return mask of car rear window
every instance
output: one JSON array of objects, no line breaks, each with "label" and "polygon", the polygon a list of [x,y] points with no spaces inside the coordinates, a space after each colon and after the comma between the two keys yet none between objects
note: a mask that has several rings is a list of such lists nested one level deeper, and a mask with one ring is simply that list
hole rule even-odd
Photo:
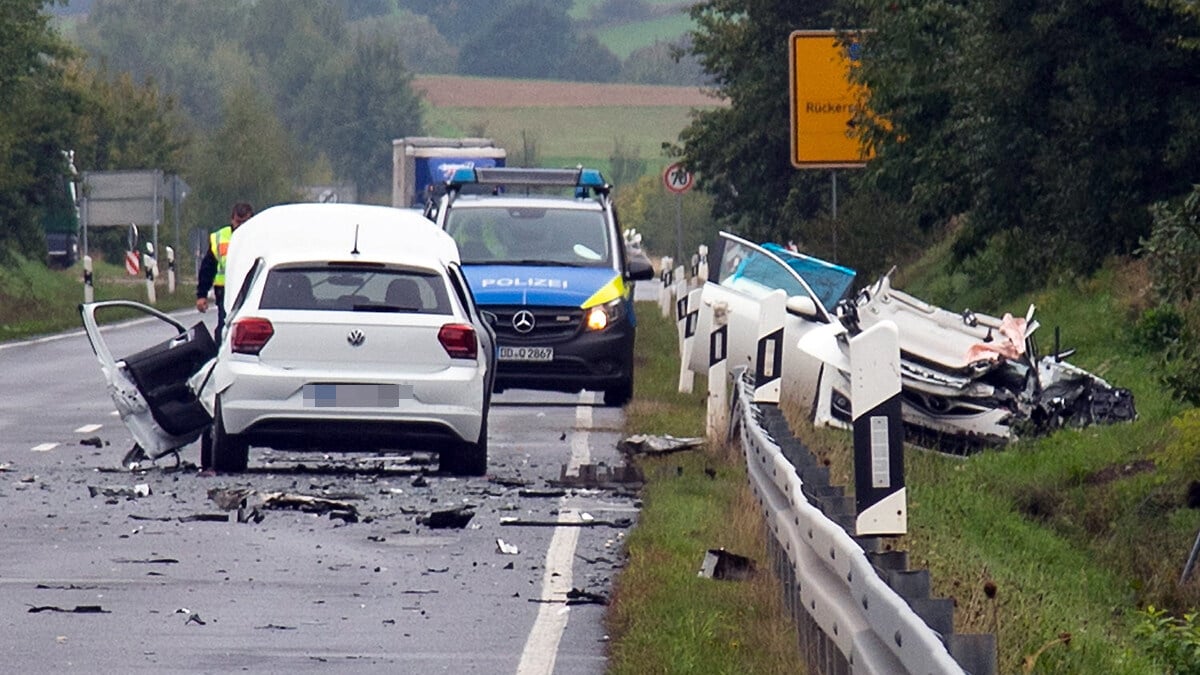
[{"label": "car rear window", "polygon": [[277,309],[448,314],[452,312],[444,278],[437,273],[390,269],[365,269],[361,267],[328,267],[276,268],[268,273],[259,307],[263,309]]}]

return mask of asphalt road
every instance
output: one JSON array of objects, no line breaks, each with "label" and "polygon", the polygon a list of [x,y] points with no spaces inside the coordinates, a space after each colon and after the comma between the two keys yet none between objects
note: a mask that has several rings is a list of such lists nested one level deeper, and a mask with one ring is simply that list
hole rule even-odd
[{"label": "asphalt road", "polygon": [[[621,410],[600,407],[597,396],[512,391],[496,396],[490,422],[489,476],[462,480],[432,473],[431,454],[385,456],[293,454],[252,449],[250,471],[239,476],[204,476],[197,473],[198,445],[186,448],[178,468],[171,459],[134,474],[119,465],[133,441],[115,414],[99,367],[82,332],[28,342],[0,344],[0,670],[8,672],[322,672],[588,674],[604,672],[606,647],[602,601],[621,562],[620,543],[636,515],[637,501],[628,489],[555,489],[564,469],[573,476],[583,464],[622,465],[616,446],[623,421]],[[275,493],[332,500],[335,514],[275,508],[264,499]],[[115,352],[162,338],[140,323],[108,329]],[[434,528],[421,522],[429,513],[467,506],[473,514],[464,528]],[[209,496],[243,496],[245,523]]]}]

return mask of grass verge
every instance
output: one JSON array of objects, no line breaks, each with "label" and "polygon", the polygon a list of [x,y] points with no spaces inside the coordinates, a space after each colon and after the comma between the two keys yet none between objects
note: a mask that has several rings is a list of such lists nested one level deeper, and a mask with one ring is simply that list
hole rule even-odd
[{"label": "grass verge", "polygon": [[[78,306],[83,300],[83,273],[80,264],[65,270],[50,269],[37,262],[19,259],[13,264],[0,266],[0,342],[25,338],[80,328],[81,322]],[[123,266],[98,263],[93,278],[95,301],[123,299],[146,302],[145,278],[128,276]],[[164,273],[156,284],[157,308],[165,312],[191,306],[195,303],[194,295],[195,281],[177,280],[176,293],[168,294]],[[121,318],[114,312],[109,319]]]},{"label": "grass verge", "polygon": [[[676,673],[803,673],[793,629],[782,608],[780,588],[767,567],[762,517],[750,493],[742,455],[737,448],[707,447],[701,450],[639,460],[647,478],[638,525],[627,539],[628,564],[616,581],[608,621],[612,642],[608,672],[617,674]],[[626,432],[661,435],[704,436],[706,383],[698,377],[694,394],[677,393],[678,365],[675,324],[662,316],[656,303],[639,303],[635,397],[626,409]],[[717,581],[698,577],[697,573],[708,548],[721,548],[756,559],[760,569],[749,582]]]}]

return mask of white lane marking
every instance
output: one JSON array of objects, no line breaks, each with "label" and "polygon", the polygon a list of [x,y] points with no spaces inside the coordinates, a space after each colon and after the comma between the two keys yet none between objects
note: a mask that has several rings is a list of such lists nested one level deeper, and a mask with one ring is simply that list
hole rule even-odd
[{"label": "white lane marking", "polygon": [[34,452],[45,452],[49,451],[53,449],[59,445],[59,443],[43,443],[36,446],[31,449]]},{"label": "white lane marking", "polygon": [[[546,603],[541,605],[524,647],[516,675],[552,675],[557,655],[557,650],[569,618],[569,608],[564,605]],[[573,586],[572,568],[580,527],[556,527],[547,554],[541,593],[543,599],[564,599]],[[595,399],[595,393],[584,393],[584,397],[590,396],[592,400],[581,400],[581,405],[576,407],[576,428],[572,436],[571,455],[568,464],[568,473],[577,472],[580,465],[590,462],[589,440],[592,423],[592,404]],[[559,511],[558,522],[579,522],[579,510],[563,508]]]},{"label": "white lane marking", "polygon": [[100,424],[88,424],[73,430],[77,433],[90,433],[99,430],[104,425]]},{"label": "white lane marking", "polygon": [[[551,675],[554,670],[558,646],[566,627],[569,616],[569,608],[565,605],[542,603],[539,608],[538,614],[523,650],[521,660],[516,671],[517,675]],[[542,599],[565,599],[573,584],[572,567],[580,527],[556,527],[547,554],[541,594]],[[574,509],[561,509],[559,515],[559,522],[578,522],[578,512]]]},{"label": "white lane marking", "polygon": [[110,416],[115,417],[119,416],[119,412],[120,411],[114,410],[109,413]]}]

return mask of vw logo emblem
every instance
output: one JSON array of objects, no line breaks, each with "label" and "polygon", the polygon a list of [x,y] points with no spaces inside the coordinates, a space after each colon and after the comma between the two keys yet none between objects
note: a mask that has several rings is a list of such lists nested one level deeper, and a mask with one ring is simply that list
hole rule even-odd
[{"label": "vw logo emblem", "polygon": [[365,341],[365,335],[360,329],[353,329],[347,336],[347,341],[351,346],[356,347],[361,346]]},{"label": "vw logo emblem", "polygon": [[535,318],[532,312],[525,310],[521,310],[514,314],[512,321],[513,328],[519,333],[525,334],[533,330],[535,323]]}]

